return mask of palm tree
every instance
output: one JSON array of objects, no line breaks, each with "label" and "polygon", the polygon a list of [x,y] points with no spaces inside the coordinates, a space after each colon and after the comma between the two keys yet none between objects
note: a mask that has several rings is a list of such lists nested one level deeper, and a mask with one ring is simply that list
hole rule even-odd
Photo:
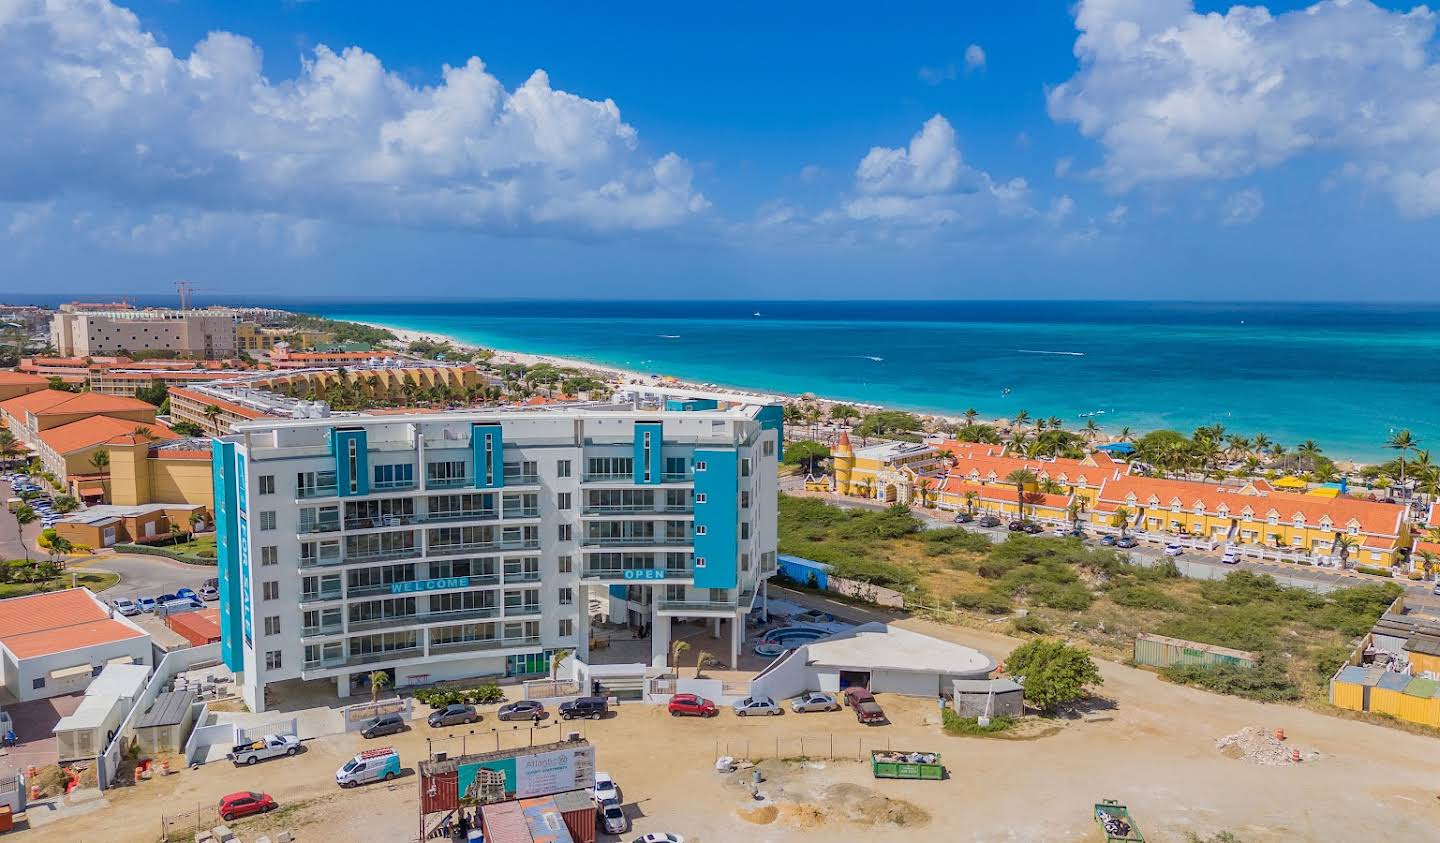
[{"label": "palm tree", "polygon": [[1072,524],[1072,530],[1078,530],[1081,515],[1085,512],[1085,499],[1077,495],[1071,501],[1067,508],[1067,512]]},{"label": "palm tree", "polygon": [[1427,551],[1422,551],[1418,554],[1421,560],[1421,568],[1424,575],[1427,580],[1432,579],[1436,568],[1437,556],[1433,552]]},{"label": "palm tree", "polygon": [[1127,534],[1127,529],[1133,517],[1133,513],[1126,507],[1121,506],[1117,508],[1113,514],[1113,522],[1119,527],[1121,538],[1125,538]]},{"label": "palm tree", "polygon": [[565,649],[559,649],[552,654],[550,668],[550,678],[552,683],[556,681],[561,664],[570,656],[570,651]]},{"label": "palm tree", "polygon": [[963,415],[965,424],[967,427],[972,426],[979,414],[977,410],[973,408],[969,408],[964,411]]},{"label": "palm tree", "polygon": [[702,678],[702,671],[705,664],[713,657],[711,652],[702,650],[697,653],[695,672],[695,678],[698,679]]},{"label": "palm tree", "polygon": [[928,478],[922,478],[917,485],[917,489],[919,496],[919,501],[922,508],[929,508],[930,504],[930,494],[932,485],[932,481]]},{"label": "palm tree", "polygon": [[1017,494],[1017,502],[1020,520],[1025,520],[1025,512],[1024,507],[1026,486],[1035,483],[1036,475],[1028,469],[1021,468],[1011,471],[1006,477],[1006,481],[1015,485]]},{"label": "palm tree", "polygon": [[858,408],[850,404],[842,403],[833,405],[830,409],[829,415],[832,420],[839,421],[845,426],[849,426],[851,419],[858,416]]},{"label": "palm tree", "polygon": [[1268,436],[1263,433],[1258,433],[1252,438],[1251,442],[1253,449],[1252,453],[1258,456],[1266,452],[1272,443]]},{"label": "palm tree", "polygon": [[383,670],[374,670],[368,677],[372,701],[372,705],[378,702],[378,698],[383,688],[389,686],[391,682],[391,678],[387,671]]},{"label": "palm tree", "polygon": [[1054,430],[1060,430],[1063,426],[1063,422],[1060,417],[1052,415],[1049,419],[1048,426]]},{"label": "palm tree", "polygon": [[675,668],[678,675],[678,667],[680,658],[684,653],[690,649],[689,643],[683,640],[677,640],[672,642],[670,649],[670,656],[671,666]]},{"label": "palm tree", "polygon": [[1027,410],[1021,409],[1016,414],[1014,421],[1014,423],[1017,428],[1021,428],[1028,423],[1030,416]]},{"label": "palm tree", "polygon": [[809,405],[804,409],[805,420],[810,425],[811,433],[811,439],[815,439],[818,434],[818,425],[822,417],[822,413],[818,407],[814,405]]},{"label": "palm tree", "polygon": [[222,432],[218,425],[217,420],[223,413],[222,409],[217,405],[213,404],[209,404],[201,411],[217,435]]},{"label": "palm tree", "polygon": [[1118,441],[1123,442],[1133,442],[1134,438],[1133,433],[1131,428],[1123,425],[1118,434]]},{"label": "palm tree", "polygon": [[[108,478],[108,470],[110,463],[110,456],[108,450],[103,448],[95,450],[88,461],[89,465],[95,469],[97,473],[104,473]],[[102,490],[108,500],[108,483],[105,477],[101,481]]]},{"label": "palm tree", "polygon": [[1084,430],[1085,437],[1089,442],[1093,442],[1099,432],[1099,427],[1093,418],[1087,420]]},{"label": "palm tree", "polygon": [[978,493],[974,491],[966,491],[963,496],[967,511],[972,517],[976,509],[976,504],[978,500]]},{"label": "palm tree", "polygon": [[1337,534],[1332,545],[1332,549],[1338,556],[1341,562],[1342,568],[1349,568],[1348,561],[1350,553],[1357,545],[1355,539],[1347,535]]}]

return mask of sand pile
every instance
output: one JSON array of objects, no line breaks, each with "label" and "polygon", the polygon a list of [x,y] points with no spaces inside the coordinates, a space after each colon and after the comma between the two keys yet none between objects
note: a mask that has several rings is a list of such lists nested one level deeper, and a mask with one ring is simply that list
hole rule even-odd
[{"label": "sand pile", "polygon": [[[1226,757],[1266,766],[1287,766],[1294,763],[1294,752],[1298,749],[1279,739],[1268,730],[1258,727],[1246,727],[1236,733],[1216,740],[1216,748]],[[1300,760],[1305,761],[1319,759],[1320,753],[1312,751],[1300,751]]]},{"label": "sand pile", "polygon": [[914,804],[904,800],[890,798],[862,785],[843,783],[828,787],[822,801],[825,812],[862,826],[885,826],[912,827],[921,826],[929,822],[930,816],[925,810]]}]

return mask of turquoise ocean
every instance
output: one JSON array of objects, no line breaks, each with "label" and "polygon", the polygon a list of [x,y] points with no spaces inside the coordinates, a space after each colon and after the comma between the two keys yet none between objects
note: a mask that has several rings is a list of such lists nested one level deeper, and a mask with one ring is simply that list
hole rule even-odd
[{"label": "turquoise ocean", "polygon": [[1073,429],[1092,417],[1108,432],[1223,424],[1228,432],[1265,435],[1290,447],[1314,438],[1331,457],[1377,460],[1393,456],[1382,445],[1394,430],[1410,428],[1424,446],[1440,446],[1440,306],[1408,307],[1350,304],[1078,302],[875,302],[383,301],[296,301],[283,305],[324,315],[452,336],[466,342],[509,350],[558,355],[716,384],[858,401],[919,411],[957,414],[973,406],[984,418],[1011,417],[1022,408],[1033,416],[1057,416]]}]

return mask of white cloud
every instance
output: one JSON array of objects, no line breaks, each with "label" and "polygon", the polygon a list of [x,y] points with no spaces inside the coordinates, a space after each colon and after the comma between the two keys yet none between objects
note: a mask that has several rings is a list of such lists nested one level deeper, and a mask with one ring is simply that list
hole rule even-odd
[{"label": "white cloud", "polygon": [[969,169],[963,164],[953,128],[945,118],[937,114],[926,121],[921,130],[912,137],[907,148],[873,147],[860,162],[855,175],[857,189],[866,194],[902,194],[920,196],[946,192],[954,188]]},{"label": "white cloud", "polygon": [[938,85],[958,78],[959,72],[954,62],[939,66],[929,66],[921,67],[917,74],[920,80],[930,85]]},{"label": "white cloud", "polygon": [[1264,7],[1233,6],[1227,13],[1197,14],[1190,0],[1082,0],[1076,11],[1078,72],[1048,94],[1052,118],[1076,123],[1082,133],[1101,142],[1105,160],[1095,173],[1119,191],[1141,184],[1180,180],[1237,178],[1308,153],[1328,152],[1359,163],[1369,179],[1389,193],[1403,213],[1419,216],[1440,214],[1440,67],[1429,52],[1436,30],[1436,14],[1422,5],[1408,12],[1385,10],[1366,0],[1326,0],[1296,11],[1273,14]]},{"label": "white cloud", "polygon": [[[294,79],[274,82],[262,75],[259,49],[245,37],[213,31],[185,57],[160,44],[129,11],[102,0],[62,3],[16,0],[0,5],[0,73],[6,88],[0,106],[0,199],[33,201],[87,194],[128,203],[187,206],[205,214],[243,213],[420,227],[587,235],[616,230],[652,229],[675,225],[705,209],[708,203],[693,185],[691,165],[674,154],[649,157],[612,100],[589,100],[553,88],[543,70],[509,91],[475,58],[445,70],[437,85],[412,86],[360,47],[314,49]],[[141,231],[147,241],[161,242],[185,235],[173,216]]]},{"label": "white cloud", "polygon": [[1129,209],[1127,205],[1123,204],[1118,204],[1107,213],[1105,217],[1105,221],[1112,226],[1121,227],[1126,223],[1128,217]]},{"label": "white cloud", "polygon": [[964,55],[965,64],[968,70],[979,70],[986,68],[987,58],[985,51],[977,44],[972,43],[967,48]]},{"label": "white cloud", "polygon": [[1236,192],[1227,198],[1221,208],[1221,221],[1223,225],[1230,226],[1246,225],[1257,219],[1264,207],[1263,197],[1260,191],[1254,188],[1248,188]]}]

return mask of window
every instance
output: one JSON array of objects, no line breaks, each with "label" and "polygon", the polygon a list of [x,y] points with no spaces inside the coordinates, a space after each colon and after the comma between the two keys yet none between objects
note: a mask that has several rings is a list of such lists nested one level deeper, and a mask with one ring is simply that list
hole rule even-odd
[{"label": "window", "polygon": [[740,524],[740,537],[742,540],[746,540],[750,538],[750,523],[746,521],[742,521]]},{"label": "window", "polygon": [[569,511],[572,507],[572,498],[571,493],[566,492],[557,494],[557,509],[561,511]]},{"label": "window", "polygon": [[448,462],[427,463],[427,478],[430,483],[450,484],[454,485],[463,482],[467,476],[465,461],[446,461]]},{"label": "window", "polygon": [[707,470],[708,466],[706,461],[695,461],[695,472],[702,472]]},{"label": "window", "polygon": [[573,525],[569,524],[559,524],[558,527],[558,541],[571,541],[573,538]]},{"label": "window", "polygon": [[281,630],[280,616],[268,616],[264,618],[264,634],[268,636],[280,635]]},{"label": "window", "polygon": [[767,457],[774,456],[775,450],[775,446],[772,440],[767,439],[762,444],[762,455]]},{"label": "window", "polygon": [[742,509],[746,509],[750,508],[751,498],[749,490],[742,490],[740,493],[740,506]]},{"label": "window", "polygon": [[559,460],[556,464],[556,476],[559,478],[568,478],[572,476],[572,462],[569,460]]},{"label": "window", "polygon": [[704,536],[708,534],[708,530],[707,526],[702,524],[696,526],[694,532],[696,536]]},{"label": "window", "polygon": [[706,567],[706,558],[698,555],[695,559],[695,569],[702,569]]},{"label": "window", "polygon": [[373,469],[373,486],[378,489],[397,488],[406,488],[413,486],[414,472],[414,466],[408,463],[402,464],[376,465]]},{"label": "window", "polygon": [[278,581],[266,581],[262,583],[262,600],[275,600],[279,599],[279,585]]},{"label": "window", "polygon": [[568,618],[563,618],[558,620],[558,634],[562,637],[571,637],[574,633],[573,620]]},{"label": "window", "polygon": [[261,531],[275,531],[277,522],[275,511],[261,511],[260,516],[259,523]]},{"label": "window", "polygon": [[573,605],[574,599],[574,593],[572,588],[563,587],[558,590],[558,603],[561,605]]},{"label": "window", "polygon": [[46,681],[44,677],[36,677],[32,683],[32,689],[42,689],[45,687]]},{"label": "window", "polygon": [[633,457],[592,457],[587,459],[587,473],[592,476],[614,478],[624,477],[633,475]]},{"label": "window", "polygon": [[358,443],[356,439],[352,437],[347,442],[348,449],[349,485],[349,489],[352,494],[359,493],[358,476]]},{"label": "window", "polygon": [[278,564],[278,546],[261,546],[261,562],[262,566],[269,566]]},{"label": "window", "polygon": [[704,504],[707,502],[708,498],[707,494],[702,492],[703,493],[695,493],[694,498],[694,502],[697,504]]},{"label": "window", "polygon": [[648,483],[653,481],[651,466],[652,440],[652,432],[648,430],[642,434],[642,448],[643,468],[642,482]]},{"label": "window", "polygon": [[749,477],[751,473],[751,460],[748,458],[742,458],[740,465],[740,476],[745,477]]},{"label": "window", "polygon": [[265,661],[267,670],[277,670],[282,668],[282,651],[266,651]]},{"label": "window", "polygon": [[677,457],[665,457],[664,472],[671,477],[683,477],[687,472],[687,458],[683,456]]},{"label": "window", "polygon": [[272,475],[260,475],[258,478],[258,486],[259,494],[266,495],[275,493],[275,477]]},{"label": "window", "polygon": [[740,555],[741,571],[749,571],[750,567],[750,557],[749,553],[743,553]]},{"label": "window", "polygon": [[569,555],[562,555],[558,557],[557,565],[559,573],[573,573],[573,558]]},{"label": "window", "polygon": [[686,587],[683,585],[672,585],[665,585],[665,600],[673,602],[682,601],[686,598]]}]

